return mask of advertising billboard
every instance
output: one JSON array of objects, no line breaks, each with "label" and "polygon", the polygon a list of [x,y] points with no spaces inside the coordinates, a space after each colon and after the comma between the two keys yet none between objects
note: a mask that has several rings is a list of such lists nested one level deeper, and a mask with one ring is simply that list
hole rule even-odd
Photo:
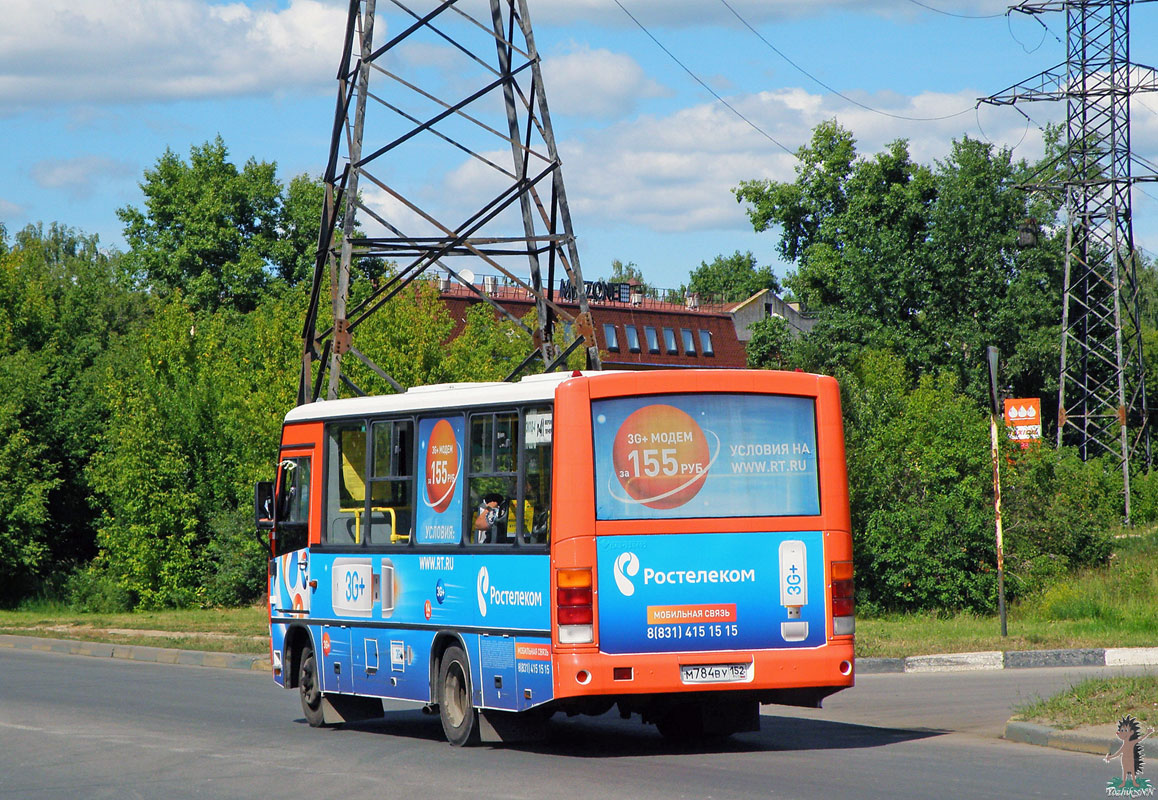
[{"label": "advertising billboard", "polygon": [[725,394],[687,394],[598,400],[592,403],[594,437],[597,520],[614,520],[717,517],[815,515],[820,512],[816,448],[815,400],[807,397]]}]

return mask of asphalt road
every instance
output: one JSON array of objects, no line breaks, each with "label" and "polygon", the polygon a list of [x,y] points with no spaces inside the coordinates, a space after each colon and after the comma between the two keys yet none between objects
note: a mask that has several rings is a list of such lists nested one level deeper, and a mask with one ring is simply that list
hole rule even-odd
[{"label": "asphalt road", "polygon": [[0,650],[0,798],[301,798],[568,798],[890,798],[1101,797],[1117,770],[1096,757],[1006,742],[996,738],[1014,703],[1037,694],[1049,694],[1086,675],[1121,671],[1106,668],[1029,670],[927,675],[863,675],[856,688],[830,699],[825,710],[766,709],[762,732],[738,735],[722,745],[680,749],[667,744],[652,728],[614,716],[553,720],[547,740],[531,745],[455,749],[444,743],[437,718],[391,705],[382,720],[329,730],[310,729],[303,720],[295,693],[281,690],[261,673]]}]

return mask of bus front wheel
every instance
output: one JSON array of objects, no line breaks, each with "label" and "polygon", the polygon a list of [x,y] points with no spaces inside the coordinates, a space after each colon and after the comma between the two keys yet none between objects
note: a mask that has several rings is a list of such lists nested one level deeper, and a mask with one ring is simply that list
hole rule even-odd
[{"label": "bus front wheel", "polygon": [[306,645],[301,654],[298,681],[302,708],[306,719],[311,727],[322,727],[324,723],[321,687],[314,650],[310,645]]},{"label": "bus front wheel", "polygon": [[457,646],[451,646],[444,653],[440,663],[438,696],[441,722],[444,732],[449,742],[455,746],[477,743],[479,739],[478,715],[472,701],[469,663],[463,650]]}]

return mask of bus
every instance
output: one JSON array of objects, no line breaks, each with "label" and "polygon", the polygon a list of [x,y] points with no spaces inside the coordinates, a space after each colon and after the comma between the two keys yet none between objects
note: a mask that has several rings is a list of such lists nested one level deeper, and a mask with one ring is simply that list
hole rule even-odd
[{"label": "bus", "polygon": [[305,719],[314,727],[382,716],[382,699],[413,702],[438,715],[452,745],[516,739],[555,712],[600,715],[614,708],[656,725],[663,736],[684,739],[758,730],[760,703],[819,707],[822,698],[853,685],[855,623],[848,486],[838,385],[833,378],[814,374],[753,370],[543,373],[514,383],[464,383],[410,388],[407,392],[299,405],[285,416],[275,481],[257,484],[254,511],[272,549],[268,575],[272,673],[277,685],[298,690]]}]

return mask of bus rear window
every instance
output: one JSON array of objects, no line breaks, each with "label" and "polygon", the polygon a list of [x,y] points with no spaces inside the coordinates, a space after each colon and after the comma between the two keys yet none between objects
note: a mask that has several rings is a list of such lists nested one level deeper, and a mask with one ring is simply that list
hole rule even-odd
[{"label": "bus rear window", "polygon": [[815,515],[820,513],[814,398],[776,395],[680,394],[598,400],[592,403],[597,520],[607,520]]}]

